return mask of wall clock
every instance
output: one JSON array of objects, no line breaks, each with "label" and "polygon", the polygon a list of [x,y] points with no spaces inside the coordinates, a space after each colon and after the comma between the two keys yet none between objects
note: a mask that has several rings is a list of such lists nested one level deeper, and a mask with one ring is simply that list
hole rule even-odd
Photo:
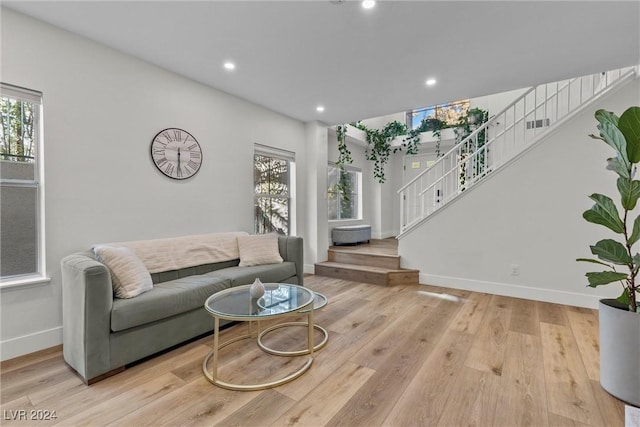
[{"label": "wall clock", "polygon": [[194,137],[187,131],[177,128],[168,128],[161,131],[156,134],[151,143],[151,156],[154,163],[158,169],[165,175],[173,179],[183,180],[191,177],[197,173],[200,168],[202,161],[202,153],[200,145]]}]

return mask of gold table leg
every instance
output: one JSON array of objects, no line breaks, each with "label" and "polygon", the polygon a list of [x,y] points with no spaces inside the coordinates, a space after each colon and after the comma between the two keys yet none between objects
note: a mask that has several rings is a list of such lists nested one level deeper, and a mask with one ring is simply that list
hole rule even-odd
[{"label": "gold table leg", "polygon": [[[313,362],[314,339],[313,314],[313,309],[308,312],[308,350],[303,350],[303,354],[311,355],[303,366],[289,375],[283,378],[269,382],[256,384],[236,384],[223,381],[218,378],[218,354],[221,349],[231,344],[245,339],[252,338],[252,334],[250,324],[248,333],[219,344],[219,318],[214,315],[214,348],[208,353],[203,362],[203,372],[206,378],[212,383],[220,387],[227,389],[241,391],[248,391],[261,390],[278,386],[291,381],[299,377],[309,369]],[[264,347],[260,343],[260,337],[265,333],[260,331],[260,324],[258,324],[258,344],[264,351]],[[206,368],[210,359],[213,359],[211,372]],[[269,353],[277,355],[288,355],[286,354],[280,354],[267,351]]]}]

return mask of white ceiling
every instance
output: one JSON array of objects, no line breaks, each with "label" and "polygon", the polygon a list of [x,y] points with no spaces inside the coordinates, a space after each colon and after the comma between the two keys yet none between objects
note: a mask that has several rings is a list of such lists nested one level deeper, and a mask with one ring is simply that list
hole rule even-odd
[{"label": "white ceiling", "polygon": [[[493,1],[379,1],[373,10],[363,10],[358,1],[254,1],[3,1],[3,5],[95,40],[169,70],[303,121],[319,120],[330,125],[379,116],[443,102],[489,94],[640,63],[640,1]],[[221,66],[226,59],[236,61],[237,69],[230,73]],[[424,82],[429,76],[438,79],[437,86],[427,88]],[[315,110],[319,103],[327,108],[322,114]]]}]

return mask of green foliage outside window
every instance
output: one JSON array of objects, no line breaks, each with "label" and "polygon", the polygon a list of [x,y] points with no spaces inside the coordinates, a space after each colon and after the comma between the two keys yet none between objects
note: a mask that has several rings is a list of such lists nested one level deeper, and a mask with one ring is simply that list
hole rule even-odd
[{"label": "green foliage outside window", "polygon": [[[2,201],[0,205],[0,275],[3,279],[40,274],[41,269],[40,260],[39,234],[40,184],[37,173],[36,161],[38,142],[37,117],[40,113],[41,103],[35,100],[36,96],[32,93],[25,94],[27,99],[20,98],[22,90],[2,84],[2,96],[0,96],[0,164],[0,197]],[[33,97],[33,101],[27,100]]]},{"label": "green foliage outside window", "polygon": [[254,231],[259,234],[274,232],[284,235],[289,234],[289,204],[290,200],[289,187],[289,161],[268,156],[255,154],[254,159]]},{"label": "green foliage outside window", "polygon": [[358,219],[358,181],[360,172],[353,170],[343,170],[336,166],[330,165],[328,169],[328,220],[354,219]]},{"label": "green foliage outside window", "polygon": [[0,159],[5,160],[28,162],[33,162],[35,155],[34,130],[34,104],[6,97],[0,97]]}]

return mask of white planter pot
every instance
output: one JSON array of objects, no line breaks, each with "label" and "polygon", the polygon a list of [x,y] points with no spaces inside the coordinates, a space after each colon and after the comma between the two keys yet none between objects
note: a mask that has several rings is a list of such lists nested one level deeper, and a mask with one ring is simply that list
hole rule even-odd
[{"label": "white planter pot", "polygon": [[605,390],[622,401],[640,407],[640,313],[635,313],[619,308],[622,305],[613,299],[602,299],[599,305],[600,347],[600,383]]}]

